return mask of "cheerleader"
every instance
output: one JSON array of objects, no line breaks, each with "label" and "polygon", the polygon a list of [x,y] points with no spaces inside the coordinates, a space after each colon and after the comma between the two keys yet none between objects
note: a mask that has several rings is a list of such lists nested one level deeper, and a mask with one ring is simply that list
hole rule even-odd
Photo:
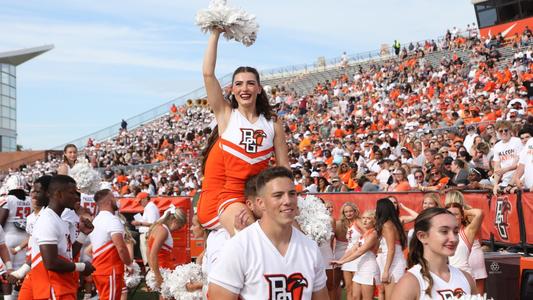
[{"label": "cheerleader", "polygon": [[[172,248],[173,250],[173,243],[172,232],[177,231],[185,225],[187,221],[186,215],[182,210],[177,209],[172,205],[164,212],[163,216],[152,225],[148,233],[148,239],[147,243],[148,249],[148,260],[149,266],[155,277],[156,287],[160,287],[163,281],[160,269],[168,269],[173,270],[176,266]],[[161,295],[159,299],[163,299]]]},{"label": "cheerleader", "polygon": [[63,157],[63,163],[62,163],[58,166],[57,173],[60,175],[69,175],[70,169],[74,167],[74,166],[77,161],[78,150],[76,146],[73,144],[68,144],[64,146]]},{"label": "cheerleader", "polygon": [[[462,205],[455,202],[453,202],[446,205],[446,208],[455,216],[460,227],[459,234],[459,242],[455,254],[449,258],[449,263],[453,266],[471,274],[472,274],[472,269],[469,263],[469,258],[474,240],[480,230],[483,218],[483,212],[479,209],[464,209]],[[468,225],[466,219],[471,217],[471,221]]]},{"label": "cheerleader", "polygon": [[379,268],[376,259],[376,253],[379,245],[376,231],[375,230],[375,211],[366,211],[362,216],[362,226],[365,233],[359,238],[358,247],[354,247],[347,251],[343,258],[337,261],[333,261],[333,265],[338,265],[353,261],[357,264],[357,272],[354,276],[352,289],[353,289],[352,299],[361,300],[372,300],[374,293],[374,285],[380,283],[379,272]]},{"label": "cheerleader", "polygon": [[[340,286],[340,276],[341,278],[340,270],[328,262],[332,261],[334,259],[333,246],[334,239],[329,239],[318,247],[321,253],[323,258],[323,262],[325,263],[325,267],[327,279],[327,287],[330,300],[331,299],[337,299],[337,293]],[[333,204],[330,202],[326,202],[322,199],[319,198],[325,205],[331,215],[333,211]],[[333,217],[331,218],[332,228],[335,228],[336,223]]]},{"label": "cheerleader", "polygon": [[398,216],[397,211],[393,203],[388,198],[384,198],[377,201],[376,210],[376,229],[380,242],[377,258],[377,262],[380,269],[381,278],[380,299],[388,300],[392,298],[392,292],[394,286],[405,272],[406,263],[402,251],[406,246],[406,242],[407,238]]},{"label": "cheerleader", "polygon": [[[358,207],[354,204],[350,202],[345,202],[341,208],[342,215],[341,216],[341,222],[344,229],[346,233],[345,235],[347,242],[346,250],[342,252],[342,253],[338,259],[342,258],[347,251],[357,246],[357,243],[361,235],[360,223],[360,219]],[[352,295],[352,288],[353,276],[356,271],[357,273],[357,265],[354,261],[343,264],[342,266],[344,285],[345,286],[347,295]],[[336,250],[335,253],[338,254],[340,250]]]},{"label": "cheerleader", "polygon": [[421,212],[415,221],[415,234],[409,245],[408,264],[410,268],[394,288],[394,299],[402,300],[435,299],[457,299],[467,295],[477,294],[475,283],[469,274],[448,264],[448,258],[454,254],[458,244],[458,237],[459,227],[455,218],[450,212],[443,208],[430,208]]},{"label": "cheerleader", "polygon": [[[478,234],[474,240],[471,249],[468,261],[472,271],[471,275],[473,276],[476,282],[477,289],[482,295],[484,292],[484,286],[485,280],[488,276],[485,265],[485,261],[484,254],[481,248],[479,237],[480,230],[478,230]],[[468,205],[466,205],[464,201],[464,197],[462,193],[458,191],[451,191],[446,194],[445,200],[445,204],[454,203],[458,203],[462,205],[463,209],[469,209]],[[471,222],[472,220],[468,220]]]}]

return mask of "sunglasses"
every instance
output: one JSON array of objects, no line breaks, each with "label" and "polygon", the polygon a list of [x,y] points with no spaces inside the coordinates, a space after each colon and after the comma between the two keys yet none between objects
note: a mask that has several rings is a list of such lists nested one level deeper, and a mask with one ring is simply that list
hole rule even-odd
[{"label": "sunglasses", "polygon": [[421,179],[424,177],[420,175],[421,176],[415,176],[416,179]]},{"label": "sunglasses", "polygon": [[508,133],[510,130],[507,128],[503,129],[498,130],[499,133]]}]

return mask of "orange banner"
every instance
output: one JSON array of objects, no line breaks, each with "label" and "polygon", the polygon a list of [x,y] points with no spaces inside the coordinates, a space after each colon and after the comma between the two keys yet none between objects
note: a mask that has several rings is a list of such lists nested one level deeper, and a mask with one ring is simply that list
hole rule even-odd
[{"label": "orange banner", "polygon": [[520,233],[519,216],[517,206],[517,195],[513,194],[509,195],[502,195],[497,197],[493,196],[491,200],[491,203],[489,219],[491,224],[491,231],[494,237],[495,242],[510,244],[517,244],[521,242]]},{"label": "orange banner", "polygon": [[[178,208],[182,209],[189,217],[189,220],[185,226],[172,234],[173,238],[173,248],[174,256],[178,264],[185,264],[191,262],[191,247],[190,226],[193,214],[192,202],[190,197],[154,197],[150,199],[157,205],[161,212],[168,208],[172,204]],[[143,213],[143,208],[137,200],[130,198],[120,198],[120,213]]]},{"label": "orange banner", "polygon": [[533,193],[531,192],[529,193],[522,193],[522,199],[521,199],[523,211],[523,216],[525,221],[526,243],[532,245],[533,245],[533,228],[529,228],[528,225],[532,223],[531,222],[533,219]]}]

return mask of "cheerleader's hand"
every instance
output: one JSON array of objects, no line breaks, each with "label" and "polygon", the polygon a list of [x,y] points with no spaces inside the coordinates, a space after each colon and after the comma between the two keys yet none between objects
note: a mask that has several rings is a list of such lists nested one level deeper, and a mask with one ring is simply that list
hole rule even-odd
[{"label": "cheerleader's hand", "polygon": [[163,279],[161,275],[155,275],[155,277],[156,287],[160,288],[163,282]]},{"label": "cheerleader's hand", "polygon": [[336,261],[331,261],[331,264],[334,268],[342,266],[343,263],[339,260],[334,260]]},{"label": "cheerleader's hand", "polygon": [[383,284],[387,284],[390,283],[390,276],[388,271],[384,272],[383,272],[381,277],[381,281]]}]

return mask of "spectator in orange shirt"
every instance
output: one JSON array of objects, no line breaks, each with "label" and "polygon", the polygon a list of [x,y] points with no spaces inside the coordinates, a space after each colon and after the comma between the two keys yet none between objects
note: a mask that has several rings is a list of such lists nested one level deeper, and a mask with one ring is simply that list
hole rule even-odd
[{"label": "spectator in orange shirt", "polygon": [[387,190],[390,192],[403,192],[411,190],[411,188],[407,179],[407,175],[405,169],[401,168],[399,168],[394,170],[392,174],[393,176],[393,183],[389,186]]}]

